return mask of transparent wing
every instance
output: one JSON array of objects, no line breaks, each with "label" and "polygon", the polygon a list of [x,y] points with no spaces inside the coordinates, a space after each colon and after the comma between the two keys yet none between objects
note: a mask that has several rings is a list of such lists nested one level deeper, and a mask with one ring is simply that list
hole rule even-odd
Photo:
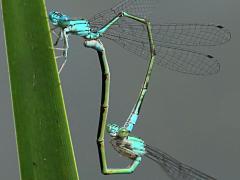
[{"label": "transparent wing", "polygon": [[[223,27],[224,26],[209,24],[211,25],[199,24],[166,24],[156,25],[152,25],[153,37],[156,45],[157,55],[156,59],[158,64],[171,70],[189,74],[200,75],[216,74],[220,69],[220,65],[214,57],[195,51],[186,49],[187,46],[213,46],[222,44],[230,40],[231,36],[230,32]],[[125,49],[136,54],[145,59],[149,58],[149,45],[146,28],[144,25],[124,17],[123,17],[106,32],[104,33],[104,37],[112,40]],[[145,17],[156,4],[157,0],[123,0],[111,9],[99,13],[92,18],[90,20],[92,31],[97,31],[107,23],[121,11],[125,11],[139,17]]]},{"label": "transparent wing", "polygon": [[[122,11],[125,11],[130,14],[143,18],[148,17],[151,12],[151,8],[152,10],[155,6],[156,7],[157,0],[123,0],[110,9],[103,11],[97,14],[93,17],[89,19],[89,21],[91,25],[92,30],[95,32],[99,30],[102,27],[116,16],[116,15]],[[130,20],[126,19],[124,20],[122,19],[116,23],[112,26],[112,29],[115,25],[117,27],[118,24],[123,24],[128,22]]]},{"label": "transparent wing", "polygon": [[174,158],[158,149],[149,145],[145,145],[147,146],[145,147],[147,152],[145,155],[145,156],[159,164],[168,175],[171,179],[176,180],[216,180],[216,178],[210,176],[202,172],[191,167],[180,162]]},{"label": "transparent wing", "polygon": [[[177,24],[171,23],[173,24],[152,24],[152,31],[155,43],[157,45],[162,46],[160,45],[195,46],[213,46],[223,44],[231,39],[231,35],[229,31],[225,28],[223,26],[211,24]],[[117,34],[121,37],[133,38],[139,41],[148,42],[147,34],[147,30],[145,25],[131,21],[121,23],[116,26],[113,26],[109,32],[106,33],[111,34]]]},{"label": "transparent wing", "polygon": [[[208,55],[195,51],[186,49],[176,46],[165,44],[156,46],[156,54],[157,52],[156,60],[157,64],[174,71],[190,74],[199,75],[205,75],[216,74],[220,69],[220,65],[217,59],[210,55]],[[117,32],[114,32],[114,30],[111,30],[103,36],[110,39],[125,49],[141,57],[147,61],[150,56],[149,44],[147,41],[143,41],[139,38],[135,36],[130,37],[122,35]],[[146,39],[146,34],[141,36]]]}]

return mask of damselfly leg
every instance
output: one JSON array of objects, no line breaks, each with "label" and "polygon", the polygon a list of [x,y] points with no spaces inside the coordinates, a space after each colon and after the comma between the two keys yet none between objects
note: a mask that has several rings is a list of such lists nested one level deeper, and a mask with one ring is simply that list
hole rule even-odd
[{"label": "damselfly leg", "polygon": [[58,41],[63,39],[62,33],[62,30],[57,33],[57,32],[54,31],[59,27],[54,27],[50,29],[52,30],[51,31],[56,38],[57,38],[54,44],[54,46],[58,46],[56,45],[60,42]]},{"label": "damselfly leg", "polygon": [[[69,48],[68,40],[68,36],[65,30],[63,29],[62,31],[62,29],[57,33],[55,30],[58,28],[56,27],[52,28],[51,30],[53,34],[56,38],[54,45],[55,47],[52,49],[59,51],[61,51],[61,55],[57,55],[56,58],[57,59],[64,58],[64,62],[63,62],[58,70],[59,75],[60,74],[67,61],[68,50]],[[56,47],[59,43],[61,40],[63,43],[63,47]]]}]

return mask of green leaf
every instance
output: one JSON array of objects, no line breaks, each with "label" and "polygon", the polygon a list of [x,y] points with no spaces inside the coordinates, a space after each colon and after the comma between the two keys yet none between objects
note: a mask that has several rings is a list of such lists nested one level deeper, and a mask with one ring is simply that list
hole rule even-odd
[{"label": "green leaf", "polygon": [[66,114],[62,93],[60,80],[58,76],[56,63],[54,57],[54,53],[51,48],[52,44],[45,5],[43,0],[2,0],[2,5],[8,61],[12,98],[15,122],[20,169],[22,180],[79,180],[77,170]]}]

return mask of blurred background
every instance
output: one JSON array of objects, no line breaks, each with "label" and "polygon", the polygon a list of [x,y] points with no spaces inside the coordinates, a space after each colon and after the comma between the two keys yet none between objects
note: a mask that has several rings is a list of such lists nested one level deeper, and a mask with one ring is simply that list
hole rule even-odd
[{"label": "blurred background", "polygon": [[[239,11],[240,1],[236,0],[180,0],[159,0],[159,5],[153,12],[154,23],[172,23],[176,22],[191,23],[208,23],[220,24],[228,28],[232,34],[232,40],[228,43],[218,47],[205,48],[200,50],[218,57],[221,64],[221,70],[217,75],[200,77],[173,72],[156,65],[153,72],[149,90],[144,102],[139,121],[134,130],[134,135],[141,137],[147,143],[159,148],[173,156],[177,159],[221,180],[226,179],[231,180],[239,178],[240,144],[239,140],[240,132],[239,112],[240,102],[240,96],[239,71],[240,65],[238,48],[240,39]],[[151,180],[169,179],[158,165],[148,159],[144,158],[142,163],[132,175],[103,176],[100,171],[96,141],[101,90],[101,73],[97,55],[93,50],[84,48],[82,38],[70,37],[69,61],[61,73],[61,78],[63,91],[79,173],[81,179],[116,180],[126,179]],[[113,42],[104,39],[103,42],[106,49],[111,72],[111,79],[110,108],[108,121],[123,124],[131,110],[139,92],[146,70],[147,62],[121,48]],[[0,20],[0,148],[0,179],[9,180],[19,179],[19,172],[13,119],[6,57],[3,33],[3,24]],[[66,1],[60,0],[56,2],[47,0],[46,3],[48,11],[57,10],[73,17],[89,18],[98,12],[111,7],[119,1],[103,0],[105,1],[85,0],[78,1],[70,0]],[[113,150],[107,142],[110,138],[106,138],[108,163],[112,167],[125,167],[129,162],[126,158],[122,157]]]}]

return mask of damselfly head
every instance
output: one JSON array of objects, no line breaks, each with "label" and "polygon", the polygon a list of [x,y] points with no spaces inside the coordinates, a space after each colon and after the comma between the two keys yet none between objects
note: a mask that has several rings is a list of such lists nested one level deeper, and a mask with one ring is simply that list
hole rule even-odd
[{"label": "damselfly head", "polygon": [[111,134],[109,135],[113,137],[117,136],[117,134],[120,128],[118,125],[109,123],[108,125],[107,123],[107,129],[106,129],[109,134]]},{"label": "damselfly head", "polygon": [[49,20],[51,21],[53,25],[57,25],[63,21],[69,20],[69,17],[59,12],[55,11],[50,11],[48,17],[49,15]]}]

